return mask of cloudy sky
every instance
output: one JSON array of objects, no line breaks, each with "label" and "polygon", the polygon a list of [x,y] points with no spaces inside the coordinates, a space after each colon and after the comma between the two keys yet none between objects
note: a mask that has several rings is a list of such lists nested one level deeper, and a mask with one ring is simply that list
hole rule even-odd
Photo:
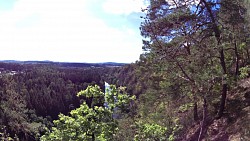
[{"label": "cloudy sky", "polygon": [[142,15],[141,10],[146,4],[141,0],[0,0],[0,60],[47,60],[56,61],[79,62],[119,62],[130,63],[138,60],[140,53],[142,53],[142,43],[139,28],[141,20],[140,17]]}]

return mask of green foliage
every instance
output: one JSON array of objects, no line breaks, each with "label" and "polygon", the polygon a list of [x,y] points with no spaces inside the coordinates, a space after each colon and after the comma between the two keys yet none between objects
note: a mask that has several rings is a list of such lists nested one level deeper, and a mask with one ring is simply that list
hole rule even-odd
[{"label": "green foliage", "polygon": [[185,104],[180,106],[178,110],[180,111],[178,112],[184,112],[188,110],[195,105],[192,104],[194,103],[187,103]]},{"label": "green foliage", "polygon": [[250,73],[250,66],[244,66],[246,67],[241,67],[240,70],[240,78],[242,79],[248,77]]},{"label": "green foliage", "polygon": [[[103,85],[103,82],[99,74],[105,73],[113,68],[95,68],[91,67],[81,68],[73,68],[57,67],[49,65],[33,64],[24,64],[0,63],[0,126],[6,126],[6,131],[13,139],[16,134],[21,140],[38,140],[45,131],[45,127],[51,128],[53,120],[58,118],[58,113],[68,114],[69,111],[80,105],[80,99],[74,94],[86,87],[91,84]],[[15,74],[11,72],[15,70]],[[83,97],[84,101],[87,97]]]},{"label": "green foliage", "polygon": [[[117,88],[111,84],[109,91],[104,94],[101,90],[99,86],[95,85],[96,86],[90,86],[85,90],[80,92],[76,95],[80,96],[84,96],[88,98],[92,98],[93,102],[90,108],[84,101],[80,106],[80,107],[70,112],[70,117],[62,114],[59,115],[59,119],[54,121],[55,126],[43,136],[41,138],[42,141],[60,141],[69,140],[84,141],[95,140],[106,141],[113,140],[113,138],[118,129],[118,124],[117,120],[113,118],[114,108],[119,107],[117,108],[122,108],[130,102],[136,98],[129,96],[125,93],[124,88]],[[99,99],[104,99],[104,96],[108,103],[108,107],[100,106],[95,106],[98,102]]]},{"label": "green foliage", "polygon": [[[67,68],[43,65],[34,66],[30,65],[4,64],[0,63],[0,68],[14,69],[20,71],[15,75],[0,73],[0,126],[5,126],[7,129],[1,130],[2,140],[10,140],[16,135],[21,136],[20,140],[35,140],[47,130],[45,135],[40,139],[45,140],[149,140],[173,140],[185,134],[187,128],[194,124],[193,113],[197,113],[198,120],[202,119],[201,107],[203,99],[207,99],[208,111],[208,119],[213,119],[214,113],[221,107],[223,113],[225,105],[227,91],[234,87],[237,82],[238,78],[245,78],[249,76],[250,51],[249,45],[250,41],[249,6],[249,0],[222,0],[218,3],[213,0],[201,0],[198,5],[191,0],[181,1],[149,0],[150,5],[146,10],[145,20],[141,25],[141,33],[144,38],[143,44],[144,53],[140,57],[140,61],[122,67],[88,68]],[[129,102],[135,98],[126,94],[125,89],[112,86],[107,90],[107,94],[103,93],[99,86],[86,86],[94,84],[103,85],[103,80],[113,84],[126,86],[126,91],[140,98],[131,106]],[[59,119],[54,121],[54,128],[49,121],[57,118],[60,112]],[[114,115],[119,115],[119,118],[114,118]],[[223,100],[221,94],[225,94]],[[105,101],[109,104],[104,106]],[[86,91],[79,91],[86,88]],[[80,99],[85,102],[80,103]]]},{"label": "green foliage", "polygon": [[6,127],[7,126],[0,126],[1,127],[0,132],[0,140],[3,141],[19,141],[18,137],[16,135],[13,140],[12,136],[11,138],[8,132],[7,134]]},{"label": "green foliage", "polygon": [[138,129],[138,130],[134,138],[135,141],[164,141],[168,138],[166,136],[167,128],[154,123],[153,124],[138,122],[135,123]]},{"label": "green foliage", "polygon": [[8,138],[18,138],[14,136],[24,134],[24,136],[22,136],[21,140],[30,140],[29,136],[35,137],[40,135],[39,134],[39,133],[45,125],[39,121],[36,121],[37,117],[36,115],[33,115],[33,120],[27,115],[29,115],[29,111],[26,104],[26,97],[27,91],[24,83],[21,82],[17,83],[16,78],[13,76],[9,76],[5,75],[0,77],[0,79],[1,83],[6,85],[4,85],[0,86],[2,91],[0,93],[1,97],[0,112],[0,125],[4,127],[3,132],[6,137],[7,134]]},{"label": "green foliage", "polygon": [[179,119],[177,118],[173,120],[174,125],[167,127],[163,125],[158,124],[153,122],[147,122],[139,121],[135,122],[136,134],[135,132],[134,139],[136,141],[169,141],[173,141],[177,138],[175,138],[175,133],[179,131],[181,128],[181,127],[178,122],[179,122]]},{"label": "green foliage", "polygon": [[[230,87],[235,85],[239,77],[245,77],[249,75],[248,69],[244,67],[240,69],[239,68],[249,63],[249,47],[248,38],[250,32],[246,26],[246,8],[243,1],[229,0],[222,0],[218,3],[212,0],[203,0],[196,4],[190,0],[184,2],[180,1],[173,2],[158,0],[150,0],[150,5],[146,10],[146,14],[145,21],[140,25],[141,33],[144,38],[143,44],[143,48],[146,52],[141,57],[140,67],[143,69],[143,73],[147,75],[148,81],[140,83],[146,83],[147,88],[140,96],[140,101],[138,108],[138,112],[142,120],[151,122],[163,125],[169,128],[174,127],[172,124],[167,125],[167,120],[171,123],[172,119],[165,116],[176,117],[180,117],[181,123],[186,127],[190,126],[193,121],[199,119],[201,108],[202,100],[206,99],[209,107],[215,100],[220,102],[214,110],[220,111],[218,115],[222,116],[226,102],[226,96]],[[209,116],[214,116],[215,111],[208,109]],[[194,120],[189,118],[193,112]],[[164,120],[159,118],[165,114]],[[162,111],[160,107],[164,107]],[[192,113],[189,109],[193,109]]]}]

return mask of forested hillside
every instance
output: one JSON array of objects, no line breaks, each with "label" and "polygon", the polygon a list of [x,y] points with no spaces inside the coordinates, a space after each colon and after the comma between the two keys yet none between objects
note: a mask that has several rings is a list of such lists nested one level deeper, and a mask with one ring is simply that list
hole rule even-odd
[{"label": "forested hillside", "polygon": [[[250,2],[245,0],[150,0],[148,8],[142,10],[146,13],[140,28],[143,42],[144,52],[136,63],[118,66],[92,66],[84,67],[80,66],[74,67],[45,64],[30,64],[0,63],[0,70],[0,126],[1,140],[18,140],[25,141],[40,140],[44,141],[51,140],[64,141],[68,140],[87,141],[133,141],[197,141],[206,140],[210,141],[250,140],[250,40]],[[105,85],[106,82],[113,85]]]}]

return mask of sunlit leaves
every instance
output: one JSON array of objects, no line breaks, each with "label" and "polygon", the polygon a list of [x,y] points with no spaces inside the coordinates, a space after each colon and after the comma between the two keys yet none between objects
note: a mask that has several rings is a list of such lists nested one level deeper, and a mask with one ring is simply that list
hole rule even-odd
[{"label": "sunlit leaves", "polygon": [[167,140],[166,134],[167,130],[167,128],[154,123],[153,124],[138,122],[137,121],[136,125],[138,128],[139,129],[135,136],[134,140],[137,141],[143,141],[141,140],[148,141],[153,141],[151,140],[158,141],[163,141]]},{"label": "sunlit leaves", "polygon": [[76,95],[80,96],[84,96],[88,98],[92,98],[97,105],[97,100],[101,98],[102,99],[106,98],[108,103],[108,107],[101,106],[97,106],[89,107],[84,101],[80,106],[80,107],[70,112],[70,116],[66,116],[62,114],[59,115],[59,119],[54,121],[55,127],[53,127],[51,131],[48,131],[46,135],[42,136],[41,141],[54,140],[59,140],[57,141],[66,140],[76,140],[83,141],[94,140],[107,141],[112,140],[114,136],[118,129],[118,125],[117,120],[113,118],[114,108],[125,108],[131,100],[136,99],[126,94],[124,88],[117,88],[111,84],[109,91],[104,94],[101,90],[99,86],[95,85],[96,86],[89,86],[85,91],[81,91]]}]

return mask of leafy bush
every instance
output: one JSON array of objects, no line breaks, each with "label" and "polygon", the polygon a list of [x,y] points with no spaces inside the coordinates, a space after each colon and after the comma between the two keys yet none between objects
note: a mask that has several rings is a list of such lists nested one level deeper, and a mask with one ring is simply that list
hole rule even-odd
[{"label": "leafy bush", "polygon": [[[116,88],[115,86],[111,85],[109,90],[105,93],[102,92],[99,86],[95,85],[96,86],[90,86],[85,90],[80,92],[76,95],[80,96],[84,96],[92,99],[92,103],[89,105],[85,102],[82,103],[79,108],[75,109],[70,112],[70,117],[62,114],[59,115],[59,119],[54,121],[55,126],[43,136],[41,138],[42,141],[62,141],[66,140],[71,141],[69,140],[86,141],[93,140],[108,141],[113,140],[114,135],[118,129],[118,124],[117,120],[113,118],[114,108],[121,108],[127,105],[132,100],[136,98],[129,96],[125,93],[124,88]],[[105,98],[109,106],[95,106],[99,103],[103,103]]]}]

